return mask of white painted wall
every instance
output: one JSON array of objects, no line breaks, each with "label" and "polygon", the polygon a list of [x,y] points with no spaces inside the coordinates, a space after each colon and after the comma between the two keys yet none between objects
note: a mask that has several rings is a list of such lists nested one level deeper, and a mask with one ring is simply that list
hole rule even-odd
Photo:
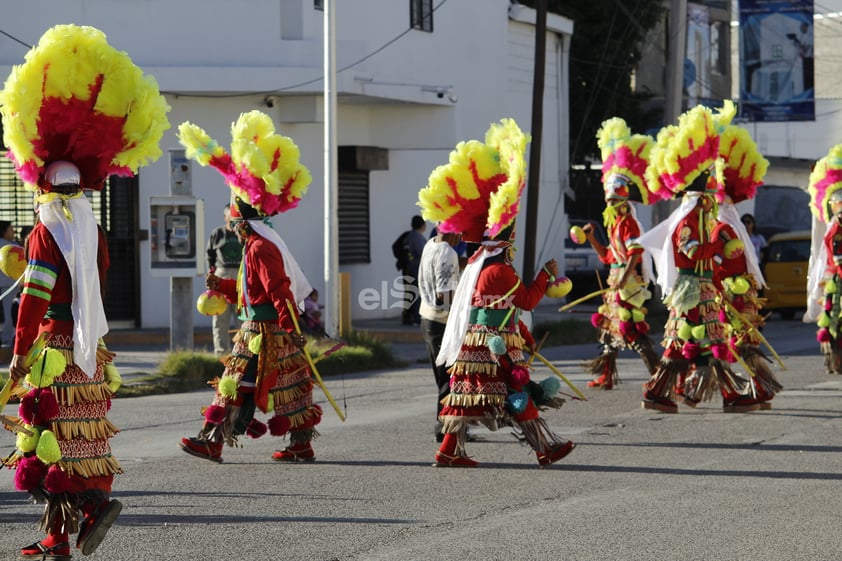
[{"label": "white painted wall", "polygon": [[[401,36],[374,56],[338,74],[338,144],[376,146],[389,150],[389,170],[370,172],[371,236],[371,264],[341,267],[352,276],[353,319],[399,316],[387,292],[385,304],[369,311],[359,306],[357,295],[366,288],[390,288],[396,273],[389,245],[417,212],[417,193],[434,167],[446,162],[450,150],[461,140],[482,139],[489,123],[511,116],[528,132],[531,118],[534,11],[517,7],[516,19],[509,18],[510,0],[448,0],[434,14],[434,34],[409,30],[409,0],[358,0],[354,2],[336,2],[337,68],[345,68]],[[0,29],[32,45],[47,28],[63,22],[102,28],[115,48],[125,50],[144,71],[156,77],[172,108],[169,117],[173,127],[162,139],[163,158],[140,172],[140,228],[149,229],[149,197],[169,195],[168,151],[181,148],[174,135],[178,125],[186,119],[200,125],[224,146],[230,145],[230,124],[243,112],[259,108],[274,118],[279,131],[295,139],[314,180],[300,207],[272,220],[315,287],[323,291],[323,161],[321,81],[323,13],[314,9],[312,0],[250,0],[246,3],[217,0],[143,0],[13,0],[6,8]],[[567,52],[573,22],[551,15],[548,32],[537,254],[539,262],[562,257],[562,238],[567,229],[561,194],[567,174]],[[149,242],[141,242],[141,327],[169,326],[169,279],[150,276]],[[205,201],[207,231],[221,222],[221,211],[230,194],[216,171],[193,165],[193,194]],[[0,34],[0,74],[7,75],[13,65],[21,62],[27,48]],[[450,86],[458,101],[437,97],[434,87]],[[268,92],[283,90],[270,109],[263,102]],[[210,319],[195,313],[194,324],[209,327]],[[202,277],[194,278],[195,296],[204,289]]]}]

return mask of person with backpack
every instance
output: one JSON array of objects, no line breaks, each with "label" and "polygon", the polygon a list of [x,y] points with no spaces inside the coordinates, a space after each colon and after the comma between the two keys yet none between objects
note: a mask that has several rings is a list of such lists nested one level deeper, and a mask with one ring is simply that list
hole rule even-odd
[{"label": "person with backpack", "polygon": [[420,325],[421,321],[420,312],[420,300],[418,286],[418,271],[422,252],[427,240],[424,235],[426,228],[426,222],[420,215],[414,215],[411,221],[411,229],[401,234],[395,241],[392,247],[396,262],[396,268],[401,271],[404,292],[403,301],[402,324],[407,325]]}]

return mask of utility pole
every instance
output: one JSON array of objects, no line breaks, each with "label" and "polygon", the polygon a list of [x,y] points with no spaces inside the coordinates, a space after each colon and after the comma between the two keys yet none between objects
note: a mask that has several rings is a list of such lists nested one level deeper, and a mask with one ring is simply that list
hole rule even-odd
[{"label": "utility pole", "polygon": [[543,112],[546,39],[547,0],[537,0],[536,5],[535,47],[534,62],[531,132],[531,138],[527,191],[526,224],[524,240],[523,277],[527,283],[534,279],[536,264],[536,247],[540,176]]},{"label": "utility pole", "polygon": [[337,336],[339,312],[339,273],[338,250],[338,194],[336,124],[335,22],[335,0],[324,0],[324,14],[324,167],[324,262],[325,302],[324,327],[331,337]]}]

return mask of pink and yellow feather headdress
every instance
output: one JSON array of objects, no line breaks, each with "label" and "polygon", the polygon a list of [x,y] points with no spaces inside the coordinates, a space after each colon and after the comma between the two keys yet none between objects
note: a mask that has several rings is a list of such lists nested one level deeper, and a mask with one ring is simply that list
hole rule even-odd
[{"label": "pink and yellow feather headdress", "polygon": [[14,66],[0,95],[0,111],[3,117],[4,140],[19,175],[26,187],[34,190],[43,185],[43,171],[48,164],[62,160],[71,162],[80,170],[80,184],[83,189],[99,190],[109,175],[132,176],[143,166],[161,157],[159,142],[170,125],[165,114],[171,109],[159,91],[156,81],[134,65],[128,55],[111,47],[102,31],[89,26],[57,25],[44,33],[38,44],[25,55],[25,64]]},{"label": "pink and yellow feather headdress", "polygon": [[654,144],[654,139],[648,135],[632,134],[630,129],[622,118],[614,117],[603,122],[597,134],[597,142],[601,152],[602,164],[602,182],[607,198],[612,197],[636,200],[650,205],[659,199],[659,194],[651,191],[646,187],[645,173],[648,163],[650,152]]},{"label": "pink and yellow feather headdress", "polygon": [[756,144],[747,130],[735,125],[728,125],[721,135],[719,145],[719,154],[724,160],[724,188],[719,203],[727,196],[735,203],[751,199],[755,196],[757,189],[763,182],[769,163],[758,150]]},{"label": "pink and yellow feather headdress", "polygon": [[[651,151],[649,165],[646,171],[647,185],[651,192],[664,194],[679,195],[703,173],[717,167],[716,162],[720,157],[719,152],[720,136],[736,114],[736,108],[732,101],[726,100],[722,108],[715,113],[709,108],[699,105],[680,115],[678,125],[664,127],[658,134],[656,144]],[[722,187],[721,177],[717,177],[714,184],[708,186],[708,191],[720,191]]]},{"label": "pink and yellow feather headdress", "polygon": [[817,161],[809,177],[808,190],[810,197],[810,208],[814,216],[825,223],[829,223],[833,217],[828,204],[833,196],[842,188],[842,144],[837,144],[830,149],[827,155]]},{"label": "pink and yellow feather headdress", "polygon": [[520,198],[526,181],[526,166],[524,155],[529,135],[521,131],[513,119],[503,119],[498,123],[493,123],[486,132],[485,143],[474,140],[459,143],[450,154],[448,164],[438,166],[429,176],[428,185],[420,190],[418,204],[425,219],[439,223],[439,231],[461,233],[465,241],[480,242],[484,236],[493,238],[513,222],[518,212]]},{"label": "pink and yellow feather headdress", "polygon": [[232,141],[230,155],[201,128],[189,122],[184,122],[179,126],[178,139],[186,148],[185,155],[203,166],[211,166],[221,173],[234,194],[252,207],[263,216],[271,216],[295,208],[305,193],[311,181],[310,171],[299,161],[300,150],[291,138],[278,134],[270,117],[262,112],[255,110],[241,115],[231,128]]}]

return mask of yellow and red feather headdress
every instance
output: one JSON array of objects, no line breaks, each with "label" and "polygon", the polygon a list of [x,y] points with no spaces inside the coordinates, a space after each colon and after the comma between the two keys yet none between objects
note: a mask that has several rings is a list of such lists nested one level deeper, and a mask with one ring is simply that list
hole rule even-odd
[{"label": "yellow and red feather headdress", "polygon": [[829,205],[831,198],[842,189],[842,143],[831,147],[826,156],[817,161],[809,177],[808,190],[810,197],[810,209],[814,216],[825,223],[829,223],[833,218]]},{"label": "yellow and red feather headdress", "polygon": [[757,189],[763,182],[769,163],[759,151],[756,144],[747,130],[736,125],[728,125],[720,136],[719,147],[719,156],[724,159],[724,187],[720,202],[727,196],[735,203],[751,199],[755,196]]},{"label": "yellow and red feather headdress", "polygon": [[132,176],[142,167],[160,157],[159,141],[170,125],[165,114],[171,109],[159,91],[156,81],[134,65],[128,55],[111,47],[102,31],[89,26],[57,25],[44,33],[38,44],[26,54],[24,63],[13,68],[0,95],[0,111],[3,117],[4,140],[19,175],[28,189],[49,188],[43,181],[43,171],[49,163],[62,160],[71,162],[80,170],[80,187],[99,191],[108,175]]},{"label": "yellow and red feather headdress", "polygon": [[437,167],[430,175],[427,186],[419,191],[419,205],[425,219],[439,224],[438,231],[460,233],[466,241],[479,242],[485,237],[493,238],[514,222],[519,209],[519,202],[526,180],[525,148],[531,137],[520,129],[513,119],[503,119],[498,123],[493,123],[486,133],[484,143],[474,140],[459,143],[450,154],[448,163]]},{"label": "yellow and red feather headdress", "polygon": [[654,144],[654,139],[647,135],[633,134],[623,118],[615,117],[603,122],[596,136],[602,159],[602,180],[607,199],[611,198],[632,199],[649,205],[659,200],[661,194],[650,191],[646,186],[645,174],[651,149]]}]

